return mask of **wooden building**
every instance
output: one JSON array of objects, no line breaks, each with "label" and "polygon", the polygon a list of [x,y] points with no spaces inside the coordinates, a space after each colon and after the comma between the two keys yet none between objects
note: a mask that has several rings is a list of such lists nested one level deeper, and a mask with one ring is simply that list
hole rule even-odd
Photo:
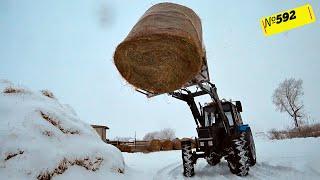
[{"label": "wooden building", "polygon": [[107,126],[99,125],[91,125],[96,131],[101,138],[102,140],[106,142],[107,140],[106,134],[106,130],[109,129]]}]

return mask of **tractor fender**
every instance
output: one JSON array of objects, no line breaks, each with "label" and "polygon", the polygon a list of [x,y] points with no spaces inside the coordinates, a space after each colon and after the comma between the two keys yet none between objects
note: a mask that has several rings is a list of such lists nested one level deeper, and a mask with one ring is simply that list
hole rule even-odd
[{"label": "tractor fender", "polygon": [[251,129],[249,125],[247,124],[244,124],[237,126],[236,130],[238,130],[236,131],[240,133],[243,132],[247,132],[251,131]]}]

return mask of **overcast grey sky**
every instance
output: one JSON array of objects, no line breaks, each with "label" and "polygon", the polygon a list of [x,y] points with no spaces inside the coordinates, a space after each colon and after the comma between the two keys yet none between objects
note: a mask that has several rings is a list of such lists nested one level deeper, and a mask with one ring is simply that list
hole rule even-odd
[{"label": "overcast grey sky", "polygon": [[[112,58],[116,45],[122,41],[139,18],[150,6],[162,1],[133,0],[105,1],[90,0],[84,1],[67,1],[63,0],[53,1],[30,1],[0,0],[0,79],[7,79],[15,83],[22,84],[35,90],[46,89],[53,91],[60,101],[71,105],[76,111],[81,119],[89,123],[109,125],[110,129],[109,137],[122,136],[134,136],[135,130],[140,138],[147,132],[169,127],[176,130],[176,134],[180,137],[196,135],[195,125],[187,105],[166,95],[148,99],[136,92],[121,78],[114,65]],[[320,120],[319,101],[320,83],[320,62],[319,55],[320,33],[319,19],[315,23],[284,33],[268,37],[264,36],[259,24],[259,18],[284,10],[310,3],[318,19],[320,14],[320,2],[316,0],[286,1],[273,0],[219,1],[199,1],[195,0],[185,1],[173,1],[191,8],[202,18],[204,39],[206,46],[211,79],[216,85],[221,98],[241,100],[243,105],[243,119],[257,131],[265,131],[271,128],[283,128],[290,125],[290,119],[285,115],[275,111],[271,98],[273,91],[282,80],[290,77],[301,78],[304,82],[303,87],[305,91],[304,100],[306,109],[314,120]]]}]

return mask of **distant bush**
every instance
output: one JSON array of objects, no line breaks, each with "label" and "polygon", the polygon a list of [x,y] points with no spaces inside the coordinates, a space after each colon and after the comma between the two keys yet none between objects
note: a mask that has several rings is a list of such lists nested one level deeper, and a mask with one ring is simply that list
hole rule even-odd
[{"label": "distant bush", "polygon": [[44,90],[39,91],[43,94],[43,95],[53,99],[55,99],[55,98],[54,94],[50,91],[46,89]]},{"label": "distant bush", "polygon": [[315,137],[320,137],[320,123],[317,124],[307,125],[302,126],[298,128],[289,129],[285,130],[280,130],[272,129],[270,132],[269,130],[269,135],[270,139],[287,139],[296,138]]},{"label": "distant bush", "polygon": [[286,138],[284,132],[285,131],[275,130],[277,129],[273,129],[268,132],[270,140],[271,139],[285,139]]},{"label": "distant bush", "polygon": [[3,93],[9,94],[12,93],[21,93],[25,92],[25,90],[21,88],[13,87],[6,87],[3,91]]}]

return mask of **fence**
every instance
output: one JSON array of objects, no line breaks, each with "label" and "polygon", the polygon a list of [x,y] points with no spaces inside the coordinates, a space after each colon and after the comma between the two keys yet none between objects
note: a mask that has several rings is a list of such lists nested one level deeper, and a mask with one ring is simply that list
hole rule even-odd
[{"label": "fence", "polygon": [[123,152],[150,152],[154,151],[177,150],[181,149],[181,145],[180,140],[177,139],[172,141],[170,140],[162,140],[142,141],[108,141],[106,142],[115,146],[121,150]]},{"label": "fence", "polygon": [[111,144],[117,147],[122,151],[128,152],[146,152],[148,151],[149,141],[107,141],[107,143]]}]

